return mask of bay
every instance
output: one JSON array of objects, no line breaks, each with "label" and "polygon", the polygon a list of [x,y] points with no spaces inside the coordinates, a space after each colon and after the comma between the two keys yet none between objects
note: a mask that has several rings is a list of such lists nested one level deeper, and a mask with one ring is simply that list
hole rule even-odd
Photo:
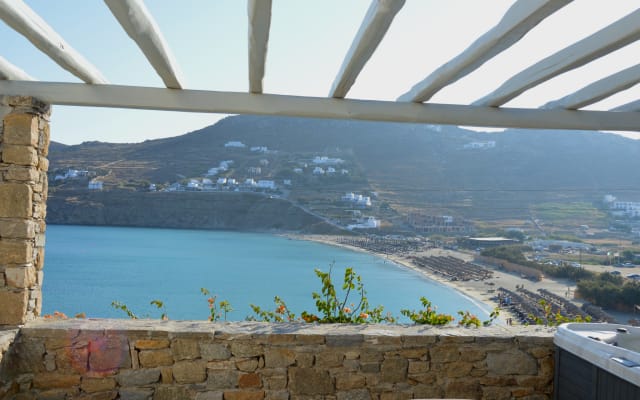
[{"label": "bay", "polygon": [[[424,296],[438,306],[438,311],[454,314],[459,310],[468,310],[485,320],[490,310],[486,305],[475,302],[461,293],[429,279],[414,271],[370,254],[303,240],[294,240],[277,235],[223,231],[183,230],[144,228],[47,225],[43,295],[43,315],[59,311],[71,316],[82,312],[91,318],[126,318],[125,314],[110,305],[114,300],[123,303],[141,317],[159,318],[161,312],[149,303],[155,299],[163,301],[170,320],[207,319],[209,311],[206,298],[199,289],[206,288],[216,295],[217,300],[228,300],[235,310],[227,316],[227,320],[243,320],[252,313],[250,303],[273,311],[273,296],[280,296],[297,315],[303,310],[316,311],[311,292],[320,292],[321,284],[314,271],[315,267],[325,271],[333,264],[332,275],[336,286],[341,286],[345,267],[352,267],[362,276],[371,306],[382,305],[396,317],[403,308],[420,309],[419,297]],[[357,303],[359,298],[348,301]]]}]

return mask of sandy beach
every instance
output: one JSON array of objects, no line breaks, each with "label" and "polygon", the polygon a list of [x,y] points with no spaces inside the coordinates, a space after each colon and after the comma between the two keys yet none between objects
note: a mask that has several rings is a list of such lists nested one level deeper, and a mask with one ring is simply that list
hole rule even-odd
[{"label": "sandy beach", "polygon": [[[516,286],[523,286],[531,292],[543,288],[574,303],[578,306],[582,305],[583,301],[574,298],[575,284],[569,280],[544,278],[540,281],[536,282],[523,278],[519,275],[507,273],[490,266],[484,266],[493,272],[493,278],[485,281],[463,280],[452,281],[423,268],[420,268],[412,262],[411,257],[418,256],[452,256],[467,261],[472,261],[475,256],[471,253],[437,248],[433,248],[422,251],[390,255],[382,254],[338,242],[339,236],[321,235],[289,235],[292,239],[307,240],[373,254],[409,268],[431,279],[458,291],[478,302],[485,304],[487,309],[493,309],[499,306],[492,291],[500,287],[516,292]],[[615,317],[618,323],[627,324],[629,319],[638,317],[632,314],[613,312],[607,312]],[[501,308],[500,313],[500,319],[502,323],[509,317],[516,321],[515,315],[510,315],[507,309]]]}]

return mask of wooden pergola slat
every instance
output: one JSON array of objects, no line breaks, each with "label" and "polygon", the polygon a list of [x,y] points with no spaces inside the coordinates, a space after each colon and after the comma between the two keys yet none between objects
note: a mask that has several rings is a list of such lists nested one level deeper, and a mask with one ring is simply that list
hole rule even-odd
[{"label": "wooden pergola slat", "polygon": [[21,0],[0,0],[0,18],[8,25],[26,38],[40,50],[65,69],[86,83],[97,84],[104,84],[108,82],[101,73],[79,53],[75,50],[52,28],[38,15]]},{"label": "wooden pergola slat", "polygon": [[472,104],[476,105],[499,107],[529,89],[558,75],[586,64],[637,40],[640,39],[640,9],[639,9],[597,32],[550,56],[540,61],[509,79],[493,92]]},{"label": "wooden pergola slat", "polygon": [[610,111],[617,112],[636,112],[640,114],[640,100],[636,100],[636,101],[631,102],[617,107],[610,110]]},{"label": "wooden pergola slat", "polygon": [[155,20],[141,0],[104,0],[109,9],[127,34],[138,46],[154,69],[161,78],[167,88],[180,89],[183,87],[183,79],[180,74],[179,69],[170,49],[166,42],[162,33]]},{"label": "wooden pergola slat", "polygon": [[5,80],[22,80],[29,81],[34,79],[25,72],[5,59],[4,57],[0,56],[0,79]]},{"label": "wooden pergola slat", "polygon": [[72,83],[29,82],[23,81],[0,81],[0,94],[33,96],[49,104],[191,112],[234,114],[248,114],[377,121],[419,123],[489,127],[510,127],[540,129],[603,130],[635,131],[640,130],[640,113],[633,112],[582,111],[503,108],[464,105],[428,104],[405,102],[359,100],[248,93],[189,90],[109,85],[89,85]]},{"label": "wooden pergola slat", "polygon": [[333,84],[330,92],[330,96],[336,98],[344,98],[354,83],[356,79],[384,37],[395,17],[400,10],[405,4],[405,0],[372,0],[369,8],[345,58],[338,74]]},{"label": "wooden pergola slat", "polygon": [[578,109],[597,102],[629,88],[640,82],[640,64],[616,73],[593,83],[573,93],[555,101],[547,103],[542,107],[549,109],[553,108]]},{"label": "wooden pergola slat", "polygon": [[263,93],[263,80],[265,73],[266,57],[268,45],[271,17],[272,0],[249,0],[247,6],[249,25],[248,41],[249,47],[248,51],[249,67],[249,93]]},{"label": "wooden pergola slat", "polygon": [[522,37],[546,18],[573,0],[520,0],[509,8],[499,23],[480,37],[459,55],[437,69],[423,80],[412,87],[409,91],[398,98],[399,101],[423,102],[428,100],[440,90],[476,70],[486,62],[518,42]]}]

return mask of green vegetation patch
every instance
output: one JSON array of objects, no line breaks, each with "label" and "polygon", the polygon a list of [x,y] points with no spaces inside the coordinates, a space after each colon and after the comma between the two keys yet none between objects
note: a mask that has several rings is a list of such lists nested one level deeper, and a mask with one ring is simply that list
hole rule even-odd
[{"label": "green vegetation patch", "polygon": [[548,203],[542,203],[531,206],[532,211],[536,217],[545,221],[545,223],[552,223],[556,225],[566,226],[587,225],[591,227],[607,227],[608,215],[603,211],[597,208],[592,203],[583,202],[561,203],[550,202]]}]

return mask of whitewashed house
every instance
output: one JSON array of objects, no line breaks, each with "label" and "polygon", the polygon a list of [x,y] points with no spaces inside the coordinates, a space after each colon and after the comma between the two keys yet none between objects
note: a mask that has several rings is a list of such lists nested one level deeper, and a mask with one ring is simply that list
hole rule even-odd
[{"label": "whitewashed house", "polygon": [[148,190],[153,192],[157,191],[157,187],[156,184],[151,183],[149,186]]},{"label": "whitewashed house", "polygon": [[103,190],[103,182],[101,181],[93,180],[88,183],[88,189],[91,190]]},{"label": "whitewashed house", "polygon": [[290,179],[284,179],[283,182],[284,185],[287,186],[291,186],[292,184],[292,180]]},{"label": "whitewashed house", "polygon": [[340,164],[344,162],[345,161],[339,158],[330,158],[326,156],[317,156],[311,161],[315,164],[320,165],[335,165]]},{"label": "whitewashed house", "polygon": [[334,175],[336,173],[336,169],[332,167],[328,167],[326,171],[326,173],[330,175]]},{"label": "whitewashed house", "polygon": [[240,141],[230,141],[226,143],[225,143],[224,147],[229,148],[246,148],[246,145]]},{"label": "whitewashed house", "polygon": [[256,187],[257,185],[256,181],[252,178],[248,178],[244,180],[244,185],[250,187]]},{"label": "whitewashed house", "polygon": [[225,185],[227,182],[227,178],[221,177],[217,179],[216,183],[219,185]]},{"label": "whitewashed house", "polygon": [[301,168],[295,168],[293,169],[294,173],[301,174],[303,173],[303,169]]},{"label": "whitewashed house", "polygon": [[274,181],[272,180],[258,180],[257,183],[257,187],[262,189],[275,190],[277,187]]},{"label": "whitewashed house", "polygon": [[323,168],[319,167],[315,167],[313,171],[313,174],[316,175],[323,175],[325,174],[325,170]]}]

